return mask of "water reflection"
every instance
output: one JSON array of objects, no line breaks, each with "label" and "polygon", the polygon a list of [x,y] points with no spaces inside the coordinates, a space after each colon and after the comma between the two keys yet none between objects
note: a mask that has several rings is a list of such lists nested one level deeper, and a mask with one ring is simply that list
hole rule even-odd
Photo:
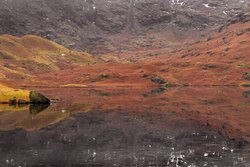
[{"label": "water reflection", "polygon": [[212,88],[182,88],[164,89],[160,88],[152,90],[138,89],[47,89],[40,90],[44,94],[60,100],[43,111],[34,115],[28,114],[34,119],[21,119],[26,112],[5,113],[0,115],[0,125],[5,131],[0,133],[0,164],[27,166],[148,166],[220,166],[231,166],[248,167],[250,163],[250,149],[249,145],[250,133],[250,101],[249,90],[239,88],[219,87]]},{"label": "water reflection", "polygon": [[48,108],[50,104],[31,104],[29,108],[30,113],[33,115],[35,115],[43,111]]},{"label": "water reflection", "polygon": [[0,104],[0,112],[2,113],[6,112],[21,111],[29,111],[31,115],[32,114],[35,115],[43,111],[49,107],[51,105],[49,104],[30,104],[26,103],[28,104],[17,104],[13,105],[7,104]]}]

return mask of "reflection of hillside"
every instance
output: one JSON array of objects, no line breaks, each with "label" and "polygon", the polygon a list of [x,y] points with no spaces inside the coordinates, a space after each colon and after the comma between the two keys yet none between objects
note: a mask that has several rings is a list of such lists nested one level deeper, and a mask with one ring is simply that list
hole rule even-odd
[{"label": "reflection of hillside", "polygon": [[49,106],[45,104],[33,105],[29,105],[25,107],[21,107],[21,108],[17,106],[16,107],[7,105],[0,105],[0,130],[6,131],[20,128],[23,129],[30,131],[37,130],[48,126],[59,122],[69,117],[71,112],[83,111],[86,112],[90,110],[91,104],[82,103],[78,103],[73,105],[70,104],[65,106],[60,104],[55,104],[51,106]]},{"label": "reflection of hillside", "polygon": [[59,104],[54,104],[42,112],[32,115],[28,111],[16,111],[2,112],[0,116],[1,128],[6,130],[16,128],[16,127],[28,130],[35,130],[58,122],[68,117],[72,114],[76,114],[81,112],[96,111],[102,111],[125,112],[137,114],[145,112],[150,112],[154,118],[154,112],[170,113],[174,113],[174,117],[168,114],[168,120],[175,122],[179,120],[190,120],[204,126],[208,126],[231,138],[242,139],[250,141],[249,135],[250,129],[250,115],[249,117],[250,106],[249,91],[240,88],[220,87],[210,87],[212,88],[201,87],[191,88],[174,88],[160,91],[156,90],[128,89],[76,89],[72,88],[62,89],[44,89],[39,90],[48,96],[60,98]]},{"label": "reflection of hillside", "polygon": [[4,131],[21,128],[23,129],[30,130],[34,130],[42,128],[60,121],[68,117],[68,114],[64,114],[61,112],[52,112],[48,109],[35,115],[31,115],[29,111],[30,110],[22,111],[15,111],[1,112],[0,114],[0,118],[1,126],[0,130],[4,130]]},{"label": "reflection of hillside", "polygon": [[16,105],[1,104],[0,105],[0,115],[1,113],[1,112],[12,111],[24,111],[28,110],[29,106],[28,105],[24,106],[17,105],[15,106]]},{"label": "reflection of hillside", "polygon": [[[129,112],[146,112],[144,111],[154,112],[158,111],[165,112],[172,112],[177,114],[178,119],[188,119],[206,126],[210,126],[233,138],[238,138],[250,140],[249,136],[250,128],[249,124],[250,120],[249,112],[250,110],[250,106],[249,91],[240,88],[222,87],[213,87],[209,88],[203,87],[194,88],[177,88],[169,89],[159,93],[156,91],[137,89],[95,89],[97,90],[91,89],[88,90],[84,89],[67,89],[50,91],[52,90],[42,90],[47,94],[55,94],[63,100],[68,101],[71,103],[78,103],[83,102],[94,104],[91,108],[102,111],[103,110],[109,110]],[[79,113],[81,110],[79,107],[78,109]],[[76,110],[71,113],[77,112],[77,108]]]}]

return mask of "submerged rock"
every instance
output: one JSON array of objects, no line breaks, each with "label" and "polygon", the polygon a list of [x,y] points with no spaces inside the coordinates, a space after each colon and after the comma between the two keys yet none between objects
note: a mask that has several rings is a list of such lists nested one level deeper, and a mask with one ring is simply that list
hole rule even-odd
[{"label": "submerged rock", "polygon": [[35,91],[31,91],[29,96],[30,98],[30,103],[35,104],[49,104],[50,102],[50,100],[46,97],[43,95]]}]

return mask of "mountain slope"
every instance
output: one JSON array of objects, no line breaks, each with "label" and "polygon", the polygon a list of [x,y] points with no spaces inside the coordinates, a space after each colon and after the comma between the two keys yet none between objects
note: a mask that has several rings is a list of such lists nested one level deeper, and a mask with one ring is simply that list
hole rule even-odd
[{"label": "mountain slope", "polygon": [[[228,85],[235,86],[239,85],[250,86],[250,59],[249,55],[250,49],[250,22],[248,21],[243,23],[239,22],[224,28],[221,33],[217,33],[210,37],[194,43],[189,43],[170,52],[167,50],[153,50],[152,53],[157,53],[157,55],[151,56],[146,56],[152,52],[144,51],[137,51],[126,53],[143,57],[141,60],[130,63],[121,63],[117,62],[100,64],[93,66],[78,67],[73,69],[69,69],[59,73],[55,76],[51,74],[49,76],[42,74],[37,77],[41,80],[50,80],[51,85],[72,84],[84,84],[94,86],[137,86],[141,87],[158,85],[152,82],[153,78],[157,79],[162,79],[169,83],[176,85],[201,85],[205,86],[222,85]],[[60,80],[60,78],[64,78],[64,80]]]},{"label": "mountain slope", "polygon": [[[242,12],[249,4],[249,0],[222,0],[206,0],[202,1],[198,0],[108,0],[21,0],[17,1],[13,0],[0,1],[0,34],[22,35],[31,34],[35,34],[57,42],[65,46],[98,53],[95,49],[95,45],[100,45],[109,50],[113,47],[116,47],[116,41],[109,39],[110,36],[123,33],[132,35],[136,37],[139,35],[148,35],[149,32],[176,32],[175,38],[178,38],[182,34],[188,34],[193,30],[197,36],[201,31],[221,25],[233,16]],[[178,40],[183,41],[183,39]]]},{"label": "mountain slope", "polygon": [[37,36],[28,35],[21,37],[16,37],[9,35],[2,35],[0,38],[0,78],[6,80],[17,80],[21,79],[31,80],[36,73],[40,73],[55,72],[64,69],[71,68],[75,66],[87,65],[95,63],[94,59],[89,54],[82,52],[77,52],[71,51],[67,49],[62,46],[50,41]]},{"label": "mountain slope", "polygon": [[[250,12],[248,6],[249,2],[243,0],[239,2],[235,0],[222,1],[174,0],[170,1],[156,0],[151,1],[147,0],[129,1],[113,0],[109,1],[81,0],[60,1],[54,0],[34,1],[28,0],[16,1],[9,0],[0,2],[0,18],[4,24],[0,27],[0,32],[12,34],[24,34],[28,33],[41,35],[67,45],[71,43],[74,48],[79,46],[83,49],[87,48],[98,53],[102,51],[110,53],[93,59],[88,53],[71,51],[51,41],[36,36],[28,35],[19,38],[8,35],[1,35],[0,56],[0,80],[9,83],[14,80],[18,80],[20,85],[46,84],[51,85],[121,85],[153,85],[151,78],[158,77],[177,85],[238,85],[249,81],[249,39],[249,24]],[[111,63],[104,63],[91,66],[81,66],[95,63],[98,58]],[[217,31],[209,34],[211,30]]]}]

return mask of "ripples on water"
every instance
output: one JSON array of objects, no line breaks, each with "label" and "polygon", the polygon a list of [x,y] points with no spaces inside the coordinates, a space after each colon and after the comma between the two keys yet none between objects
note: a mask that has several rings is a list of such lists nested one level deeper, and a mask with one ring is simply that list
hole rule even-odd
[{"label": "ripples on water", "polygon": [[250,166],[250,149],[249,145],[250,139],[250,91],[245,89],[225,87],[214,87],[212,88],[179,88],[167,89],[157,88],[152,90],[130,89],[43,89],[39,90],[52,98],[58,98],[59,102],[47,107],[38,107],[39,111],[27,105],[20,108],[12,108],[0,105],[0,166],[53,166],[123,166],[175,166],[194,167],[198,166],[227,167],[234,166],[239,167]]}]

